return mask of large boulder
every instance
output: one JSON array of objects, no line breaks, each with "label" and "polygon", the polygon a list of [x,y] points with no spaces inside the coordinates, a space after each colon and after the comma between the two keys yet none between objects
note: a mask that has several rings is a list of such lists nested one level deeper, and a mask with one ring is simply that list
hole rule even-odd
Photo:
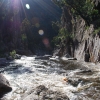
[{"label": "large boulder", "polygon": [[0,98],[5,94],[11,91],[12,89],[10,86],[10,85],[7,79],[1,74],[0,75]]}]

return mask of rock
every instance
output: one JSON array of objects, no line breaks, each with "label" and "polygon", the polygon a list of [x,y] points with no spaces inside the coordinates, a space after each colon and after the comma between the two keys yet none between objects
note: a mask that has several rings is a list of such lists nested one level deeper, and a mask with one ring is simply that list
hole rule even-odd
[{"label": "rock", "polygon": [[45,60],[50,60],[48,59],[52,56],[50,55],[46,55],[42,56],[38,56],[34,58],[36,59],[40,59]]},{"label": "rock", "polygon": [[77,58],[68,58],[68,60],[77,60]]},{"label": "rock", "polygon": [[39,94],[43,91],[46,91],[48,89],[43,85],[41,85],[37,87],[36,94],[39,95],[41,95]]},{"label": "rock", "polygon": [[69,79],[68,78],[68,83],[75,87],[77,87],[80,82],[80,81]]},{"label": "rock", "polygon": [[71,70],[80,69],[84,70],[89,69],[84,65],[81,64],[83,63],[76,61],[78,60],[69,60],[61,59],[60,62],[62,65],[60,66],[66,70]]},{"label": "rock", "polygon": [[9,56],[5,58],[8,60],[13,60],[15,59],[10,56]]},{"label": "rock", "polygon": [[[66,53],[69,54],[74,57],[78,59],[77,60],[85,61],[88,62],[92,62],[97,63],[95,62],[100,62],[100,30],[96,31],[95,27],[97,26],[97,22],[90,24],[87,28],[87,24],[86,22],[81,16],[76,18],[77,17],[73,17],[73,14],[70,12],[72,12],[70,7],[66,6],[64,6],[63,9],[62,17],[61,22],[63,23],[63,27],[68,31],[73,34],[74,34],[74,37],[72,39],[68,38],[65,39],[65,41],[62,41],[58,44],[60,45],[59,47],[60,49],[55,50],[54,55],[57,55],[61,57],[62,56]],[[100,1],[100,0],[95,0],[93,0],[97,2],[95,3],[98,4],[98,1]],[[69,55],[67,55],[67,58],[69,58]],[[61,46],[64,45],[64,47]]]},{"label": "rock", "polygon": [[90,54],[89,53],[85,53],[84,57],[84,61],[87,62],[89,62]]},{"label": "rock", "polygon": [[21,55],[17,54],[15,54],[14,58],[11,56],[7,56],[6,59],[9,60],[20,59],[21,57]]},{"label": "rock", "polygon": [[3,95],[11,91],[12,89],[10,86],[10,85],[7,79],[1,74],[0,75],[0,98],[4,96]]},{"label": "rock", "polygon": [[59,56],[53,56],[48,59],[55,62],[59,62],[60,61]]},{"label": "rock", "polygon": [[20,99],[22,100],[69,100],[68,96],[58,91],[54,91],[50,90],[43,85],[39,85],[41,86],[38,86],[32,91],[28,93],[26,94],[28,95],[23,95],[25,96]]},{"label": "rock", "polygon": [[21,55],[17,54],[15,55],[15,59],[20,59],[21,57]]},{"label": "rock", "polygon": [[64,55],[64,57],[71,58],[71,57],[68,53]]},{"label": "rock", "polygon": [[88,75],[92,75],[94,72],[92,70],[88,69],[83,69],[85,70],[82,70],[76,73],[78,75],[82,75],[83,74]]},{"label": "rock", "polygon": [[65,57],[61,57],[60,59],[65,61],[70,60],[77,60],[77,58],[68,58],[64,56]]}]

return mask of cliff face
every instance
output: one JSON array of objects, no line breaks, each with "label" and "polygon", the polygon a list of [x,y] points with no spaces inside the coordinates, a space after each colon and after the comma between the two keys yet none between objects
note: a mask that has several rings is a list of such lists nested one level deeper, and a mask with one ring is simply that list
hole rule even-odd
[{"label": "cliff face", "polygon": [[86,30],[85,21],[83,19],[79,19],[74,27],[76,31],[75,33],[75,37],[73,41],[74,43],[74,51],[73,49],[74,53],[74,57],[75,57],[79,60],[83,60],[87,61],[94,62],[100,61],[100,33],[99,33],[95,35],[93,35],[94,29],[93,25],[90,25]]},{"label": "cliff face", "polygon": [[100,61],[100,32],[97,32],[97,34],[94,34],[94,25],[92,24],[89,26],[87,26],[84,20],[80,17],[79,16],[74,18],[71,14],[68,8],[66,7],[64,7],[63,12],[62,19],[63,27],[64,27],[70,31],[71,28],[71,34],[72,34],[75,36],[71,39],[66,39],[65,44],[66,44],[62,49],[62,46],[58,53],[58,55],[65,55],[67,53],[76,58],[79,60],[94,62]]}]

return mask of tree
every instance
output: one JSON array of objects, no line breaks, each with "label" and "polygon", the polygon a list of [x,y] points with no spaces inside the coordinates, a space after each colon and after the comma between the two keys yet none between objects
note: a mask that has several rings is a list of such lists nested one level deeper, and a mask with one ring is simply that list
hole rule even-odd
[{"label": "tree", "polygon": [[22,41],[24,45],[24,48],[28,49],[28,38],[30,33],[31,25],[28,19],[26,18],[22,21],[21,28],[21,33]]},{"label": "tree", "polygon": [[72,10],[73,15],[79,15],[86,21],[88,25],[92,23],[95,19],[99,18],[99,14],[97,9],[95,9],[95,5],[93,1],[94,0],[53,0],[56,4],[60,4],[60,2],[62,6],[62,2],[64,6],[70,6],[71,8],[71,12]]}]

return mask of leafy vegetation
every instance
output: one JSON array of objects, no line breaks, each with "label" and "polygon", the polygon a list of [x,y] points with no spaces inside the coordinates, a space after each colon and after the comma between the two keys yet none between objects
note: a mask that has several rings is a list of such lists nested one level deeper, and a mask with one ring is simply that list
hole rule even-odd
[{"label": "leafy vegetation", "polygon": [[66,39],[70,39],[74,37],[73,34],[69,33],[67,29],[62,27],[63,28],[59,29],[59,31],[58,35],[53,38],[53,42],[54,42],[56,46],[60,46],[60,42],[62,45],[65,40],[66,42]]},{"label": "leafy vegetation", "polygon": [[16,55],[16,51],[14,49],[11,53],[10,51],[10,56],[14,59]]},{"label": "leafy vegetation", "polygon": [[[94,28],[95,28],[94,34],[97,34],[100,30],[100,26],[99,28],[100,24],[100,15],[98,9],[96,9],[95,4],[96,3],[92,0],[53,0],[54,2],[54,3],[63,8],[67,6],[68,7],[70,8],[70,12],[73,16],[74,19],[79,17],[79,16],[84,19],[87,25],[86,24],[86,28],[89,28],[90,24],[94,24]],[[55,25],[59,27],[58,36],[54,37],[54,40],[56,44],[60,44],[58,43],[61,42],[68,38],[73,38],[74,36],[71,32],[67,32],[69,31],[65,28],[64,28],[63,24],[62,27],[60,24],[60,26],[55,24]],[[54,25],[52,26],[55,27]],[[57,29],[56,27],[55,29]],[[72,23],[73,25],[73,22]]]},{"label": "leafy vegetation", "polygon": [[55,3],[61,6],[61,5],[64,6],[69,6],[70,7],[73,14],[73,16],[75,16],[80,15],[87,23],[89,25],[94,22],[94,19],[95,21],[98,17],[98,20],[100,16],[98,11],[99,10],[95,9],[95,5],[93,1],[91,0],[53,0]]},{"label": "leafy vegetation", "polygon": [[93,33],[94,35],[99,33],[100,31],[100,27],[96,28],[98,29],[95,29]]},{"label": "leafy vegetation", "polygon": [[22,39],[23,42],[27,40],[27,38],[26,34],[23,34],[21,35]]},{"label": "leafy vegetation", "polygon": [[[29,0],[28,3],[30,5],[32,4],[31,8],[29,10],[25,8],[23,10],[23,7],[25,7],[25,1],[20,2],[19,0],[14,0],[12,4],[12,0],[0,0],[0,43],[1,41],[3,42],[3,46],[0,48],[0,52],[1,54],[3,50],[4,51],[3,54],[6,52],[9,52],[14,49],[16,50],[17,49],[25,50],[28,49],[32,51],[33,52],[37,51],[38,47],[40,48],[39,44],[40,46],[41,44],[41,49],[43,49],[47,50],[47,48],[42,41],[44,39],[42,38],[47,38],[51,41],[54,35],[55,37],[57,33],[55,32],[54,31],[52,28],[51,22],[59,20],[61,15],[61,9],[58,7],[54,5],[55,4],[50,1],[52,0],[43,0],[42,2],[43,5],[39,4],[37,0],[32,2]],[[42,35],[39,34],[39,30],[43,30],[44,32],[44,34]],[[44,7],[42,6],[44,5]]]},{"label": "leafy vegetation", "polygon": [[31,25],[28,19],[26,17],[22,22],[21,28],[21,32],[25,32],[30,30],[30,25]]}]

